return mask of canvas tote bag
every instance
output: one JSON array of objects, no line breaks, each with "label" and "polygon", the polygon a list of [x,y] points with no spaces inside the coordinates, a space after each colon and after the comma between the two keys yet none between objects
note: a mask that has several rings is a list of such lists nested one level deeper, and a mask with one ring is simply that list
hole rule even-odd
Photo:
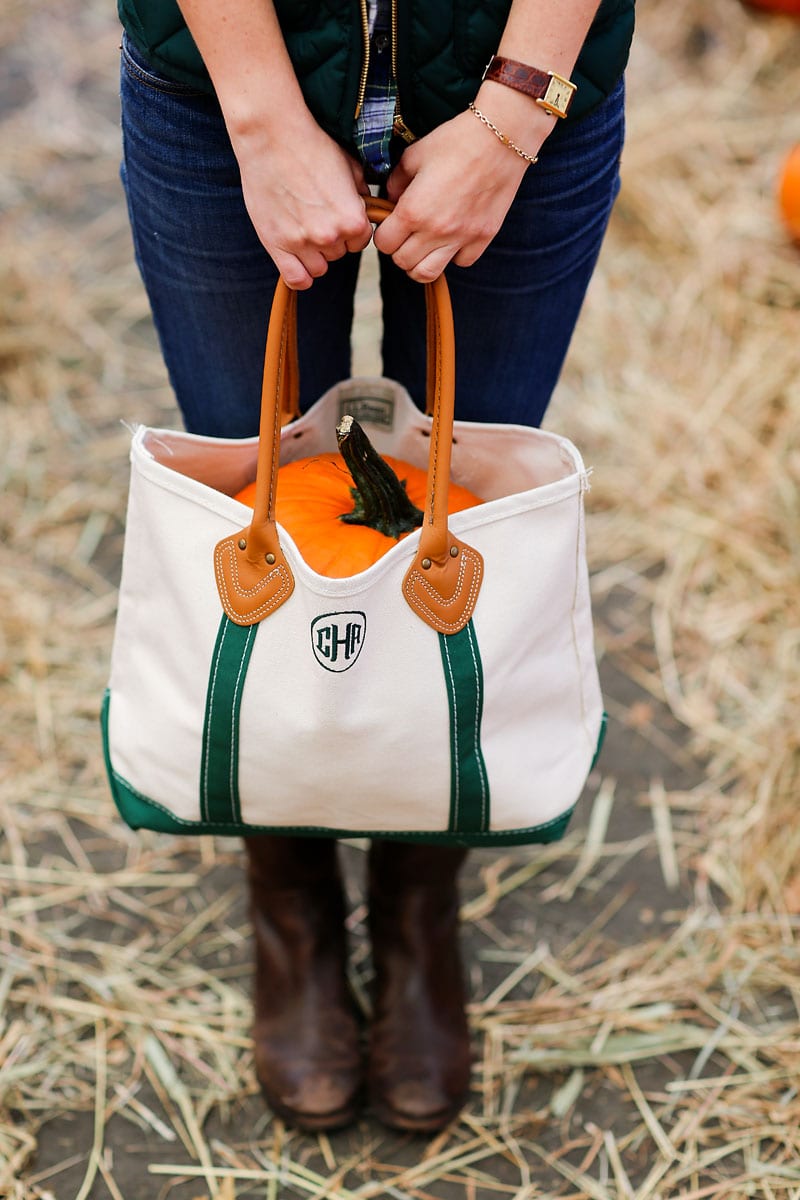
[{"label": "canvas tote bag", "polygon": [[[224,440],[140,426],[132,439],[130,492],[117,623],[102,721],[108,774],[116,805],[130,826],[181,833],[246,834],[250,832],[369,837],[478,845],[551,841],[562,834],[599,748],[604,716],[595,660],[584,539],[585,470],[579,452],[567,439],[535,428],[454,422],[454,326],[444,278],[427,287],[429,416],[419,411],[399,384],[381,378],[344,380],[297,420],[280,428],[280,414],[296,397],[295,296],[279,282],[270,316],[259,438]],[[336,449],[335,426],[345,412],[360,421],[378,451],[428,469],[425,522],[367,570],[348,578],[326,578],[311,570],[273,514],[278,463]],[[450,475],[484,502],[448,517],[447,497]],[[256,476],[253,512],[232,497]],[[379,221],[388,209],[373,201],[369,215]]]}]

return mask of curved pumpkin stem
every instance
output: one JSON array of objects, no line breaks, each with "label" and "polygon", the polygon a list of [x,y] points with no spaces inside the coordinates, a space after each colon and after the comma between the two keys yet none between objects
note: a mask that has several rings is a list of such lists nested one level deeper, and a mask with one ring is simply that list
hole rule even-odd
[{"label": "curved pumpkin stem", "polygon": [[423,524],[424,513],[411,502],[406,492],[405,485],[374,448],[362,428],[352,416],[346,415],[341,420],[336,430],[338,446],[355,484],[352,493],[355,503],[354,509],[339,518],[345,523],[367,526],[395,539]]}]

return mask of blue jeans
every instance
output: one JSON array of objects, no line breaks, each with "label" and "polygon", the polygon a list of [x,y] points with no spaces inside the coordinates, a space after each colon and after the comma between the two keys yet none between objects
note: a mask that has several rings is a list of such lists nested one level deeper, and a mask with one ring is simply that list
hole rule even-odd
[{"label": "blue jeans", "polygon": [[[238,168],[216,99],[155,73],[125,39],[122,55],[121,89],[123,142],[122,176],[128,200],[136,257],[148,294],[167,369],[188,430],[232,439],[257,433],[266,324],[278,272],[253,230],[244,205]],[[474,266],[448,268],[456,331],[456,415],[462,419],[539,425],[555,387],[619,187],[619,162],[624,133],[624,95],[621,83],[613,95],[582,122],[558,129],[544,145],[539,162],[528,171],[500,232]],[[301,406],[306,409],[323,391],[350,374],[350,333],[359,255],[346,255],[299,297]],[[419,405],[425,404],[425,327],[423,290],[382,255],[381,286],[384,310],[383,361],[385,374],[403,383]]]}]

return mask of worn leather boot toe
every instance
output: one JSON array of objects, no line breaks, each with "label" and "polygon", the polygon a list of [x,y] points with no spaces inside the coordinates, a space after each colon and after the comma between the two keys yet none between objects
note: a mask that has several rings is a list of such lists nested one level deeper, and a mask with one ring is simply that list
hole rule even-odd
[{"label": "worn leather boot toe", "polygon": [[368,1079],[369,1099],[375,1116],[390,1128],[430,1134],[444,1128],[458,1115],[468,1096],[471,1064],[469,1031],[465,1008],[466,999],[458,940],[459,899],[455,879],[465,852],[449,848],[380,844],[373,845],[370,857],[370,924],[375,972],[374,1007],[370,1033]]},{"label": "worn leather boot toe", "polygon": [[339,1128],[352,1122],[358,1114],[363,1075],[359,1022],[346,979],[345,905],[332,842],[319,849],[313,840],[268,837],[249,839],[251,911],[256,951],[254,1044],[256,1073],[268,1103],[275,1113],[299,1128],[318,1131]]}]

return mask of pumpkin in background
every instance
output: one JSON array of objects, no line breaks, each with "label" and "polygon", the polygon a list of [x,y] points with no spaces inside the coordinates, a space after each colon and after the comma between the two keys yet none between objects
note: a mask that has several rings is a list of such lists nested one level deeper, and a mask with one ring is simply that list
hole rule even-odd
[{"label": "pumpkin in background", "polygon": [[800,243],[800,143],[789,154],[782,168],[779,182],[778,197],[781,213],[793,237]]},{"label": "pumpkin in background", "polygon": [[748,7],[756,8],[765,11],[792,15],[800,18],[800,0],[744,0]]},{"label": "pumpkin in background", "polygon": [[[393,457],[382,458],[372,446],[359,423],[345,415],[336,430],[340,453],[325,453],[287,463],[279,468],[276,498],[276,521],[288,531],[306,563],[318,573],[332,578],[349,577],[363,571],[380,559],[397,541],[422,524],[428,472]],[[448,510],[453,513],[482,503],[478,496],[450,482]],[[256,486],[253,482],[236,495],[236,499],[253,508]]]}]

